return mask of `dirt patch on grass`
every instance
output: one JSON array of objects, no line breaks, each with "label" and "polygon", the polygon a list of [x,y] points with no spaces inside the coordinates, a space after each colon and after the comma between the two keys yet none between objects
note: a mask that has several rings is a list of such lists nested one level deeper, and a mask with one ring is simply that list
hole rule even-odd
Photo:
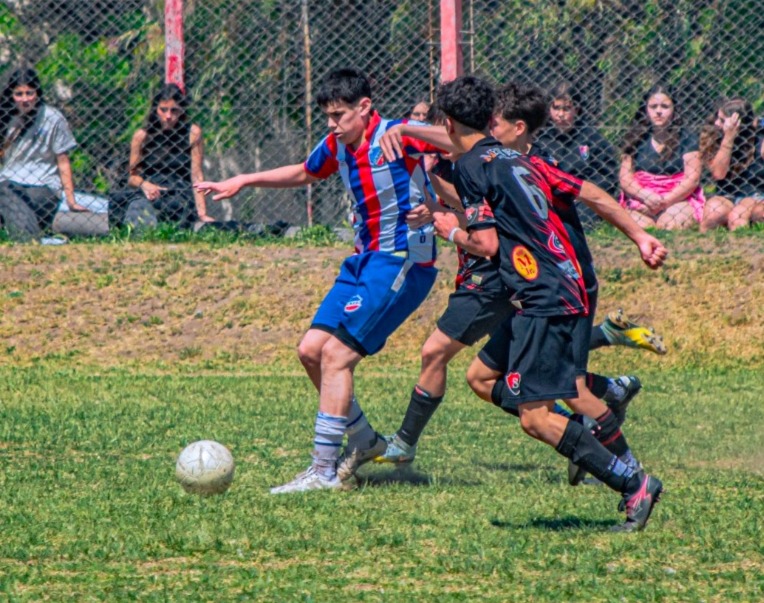
[{"label": "dirt patch on grass", "polygon": [[[276,364],[295,367],[294,349],[348,251],[347,246],[312,248],[236,245],[219,249],[208,245],[100,244],[59,247],[3,246],[0,262],[0,364],[24,365],[47,360],[62,366],[122,367],[132,369],[244,370]],[[764,364],[764,256],[761,237],[706,238],[694,236],[669,240],[673,255],[665,269],[653,273],[642,266],[633,247],[620,239],[599,238],[591,241],[601,281],[600,315],[621,305],[634,318],[653,325],[663,333],[671,353],[662,360],[672,365],[709,364],[724,366],[747,366]],[[449,247],[440,255],[441,276],[428,300],[391,339],[382,357],[382,367],[417,366],[419,347],[434,326],[452,288],[456,258]]]}]

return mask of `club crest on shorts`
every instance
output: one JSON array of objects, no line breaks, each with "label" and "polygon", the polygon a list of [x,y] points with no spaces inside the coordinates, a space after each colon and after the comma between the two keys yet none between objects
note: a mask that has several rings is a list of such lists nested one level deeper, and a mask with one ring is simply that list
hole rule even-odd
[{"label": "club crest on shorts", "polygon": [[535,280],[539,275],[539,271],[537,261],[531,253],[525,246],[519,245],[514,248],[512,252],[512,262],[515,269],[519,275],[529,281]]},{"label": "club crest on shorts", "polygon": [[363,300],[360,295],[355,295],[347,302],[344,308],[344,312],[353,312],[358,310],[362,306]]},{"label": "club crest on shorts", "polygon": [[584,160],[588,160],[589,156],[589,146],[587,145],[580,145],[579,147],[579,151],[580,157]]},{"label": "club crest on shorts", "polygon": [[505,381],[508,389],[511,394],[516,396],[520,394],[521,374],[518,372],[509,372],[505,377]]}]

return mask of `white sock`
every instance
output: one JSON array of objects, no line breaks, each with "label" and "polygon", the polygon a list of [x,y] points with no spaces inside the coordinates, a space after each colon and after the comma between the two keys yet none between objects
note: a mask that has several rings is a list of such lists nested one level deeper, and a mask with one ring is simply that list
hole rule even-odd
[{"label": "white sock", "polygon": [[355,396],[353,396],[347,424],[346,432],[348,436],[348,448],[352,449],[356,448],[365,449],[373,445],[377,437],[376,433],[367,420]]},{"label": "white sock", "polygon": [[330,415],[319,411],[316,418],[314,442],[313,463],[318,472],[331,479],[336,473],[336,464],[339,457],[343,439],[348,421],[346,417]]}]

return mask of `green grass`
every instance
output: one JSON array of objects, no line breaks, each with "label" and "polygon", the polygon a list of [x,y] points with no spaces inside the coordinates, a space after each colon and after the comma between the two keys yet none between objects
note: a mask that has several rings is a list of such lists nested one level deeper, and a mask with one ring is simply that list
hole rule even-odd
[{"label": "green grass", "polygon": [[[464,359],[452,372],[450,394],[423,438],[417,463],[408,471],[364,467],[362,487],[352,492],[319,492],[272,498],[267,487],[287,480],[307,466],[316,401],[305,377],[277,375],[153,376],[111,372],[93,375],[50,367],[0,369],[0,601],[478,601],[505,602],[760,601],[764,599],[764,551],[762,547],[764,476],[762,381],[760,371],[643,371],[644,389],[628,415],[627,434],[641,461],[664,480],[668,491],[644,534],[618,535],[607,531],[622,519],[616,509],[617,497],[602,486],[567,487],[564,462],[550,449],[523,436],[515,420],[471,396],[462,381]],[[185,494],[173,480],[175,456],[189,441],[212,438],[229,445],[238,463],[233,487],[224,496],[202,499]],[[385,374],[373,360],[359,370],[357,394],[376,427],[386,432],[398,426],[415,374],[402,371]]]}]

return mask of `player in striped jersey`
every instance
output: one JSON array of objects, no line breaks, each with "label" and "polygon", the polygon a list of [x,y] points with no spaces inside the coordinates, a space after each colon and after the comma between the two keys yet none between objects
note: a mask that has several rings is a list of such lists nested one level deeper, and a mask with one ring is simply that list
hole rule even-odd
[{"label": "player in striped jersey", "polygon": [[[309,468],[285,485],[270,489],[275,494],[309,490],[340,488],[360,465],[385,452],[387,442],[372,429],[353,393],[354,369],[363,358],[381,350],[387,339],[424,300],[436,279],[434,226],[408,227],[407,214],[424,202],[428,181],[421,162],[422,154],[439,150],[431,145],[407,137],[403,142],[404,152],[397,161],[386,162],[378,142],[383,133],[401,121],[384,119],[372,108],[371,87],[365,75],[354,69],[338,69],[328,74],[317,94],[317,102],[326,116],[330,132],[316,147],[305,162],[257,173],[240,175],[219,183],[205,182],[196,185],[201,191],[214,193],[213,201],[231,197],[246,186],[281,188],[306,185],[338,173],[352,198],[356,253],[344,260],[335,283],[322,302],[298,348],[299,357],[319,395],[319,407],[316,419],[312,462]],[[345,434],[349,440],[341,455],[341,448]]]}]

